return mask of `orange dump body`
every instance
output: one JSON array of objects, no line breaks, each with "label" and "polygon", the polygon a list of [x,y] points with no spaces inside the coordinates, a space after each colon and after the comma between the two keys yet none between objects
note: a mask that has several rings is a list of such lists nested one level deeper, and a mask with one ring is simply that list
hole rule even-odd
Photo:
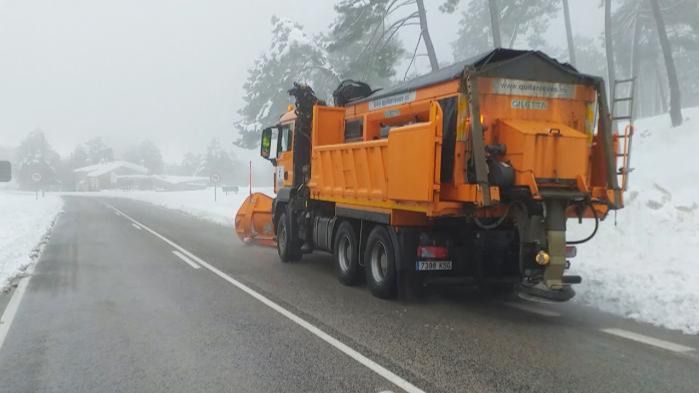
[{"label": "orange dump body", "polygon": [[[441,216],[458,216],[484,205],[482,186],[469,181],[467,164],[470,154],[471,122],[468,99],[461,89],[459,79],[378,100],[362,102],[342,108],[315,106],[312,136],[311,198],[335,203],[345,207],[379,210],[391,214],[393,223],[406,222],[413,224]],[[498,78],[479,78],[478,87],[483,140],[486,145],[505,145],[504,153],[490,158],[510,165],[515,171],[514,186],[528,187],[534,199],[541,199],[541,190],[568,190],[607,199],[606,165],[596,139],[597,94],[592,86],[570,84],[566,85]],[[450,142],[444,136],[445,116],[443,103],[447,100],[451,101],[455,135]],[[496,205],[501,198],[499,187],[490,186],[491,205]],[[601,204],[595,207],[600,215],[606,214],[607,207]],[[450,149],[444,149],[445,142],[453,144]]]}]

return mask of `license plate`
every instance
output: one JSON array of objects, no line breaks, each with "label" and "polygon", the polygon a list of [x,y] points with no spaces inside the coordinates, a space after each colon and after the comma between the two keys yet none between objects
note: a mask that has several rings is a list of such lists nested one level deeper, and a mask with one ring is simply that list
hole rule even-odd
[{"label": "license plate", "polygon": [[452,270],[452,261],[417,261],[417,271],[427,271]]}]

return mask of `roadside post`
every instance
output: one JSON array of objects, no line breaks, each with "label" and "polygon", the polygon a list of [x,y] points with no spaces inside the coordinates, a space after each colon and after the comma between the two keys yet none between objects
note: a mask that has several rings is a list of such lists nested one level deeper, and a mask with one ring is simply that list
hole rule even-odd
[{"label": "roadside post", "polygon": [[210,181],[214,186],[214,200],[216,203],[217,199],[217,186],[220,182],[221,181],[221,177],[218,173],[214,173],[210,175]]}]

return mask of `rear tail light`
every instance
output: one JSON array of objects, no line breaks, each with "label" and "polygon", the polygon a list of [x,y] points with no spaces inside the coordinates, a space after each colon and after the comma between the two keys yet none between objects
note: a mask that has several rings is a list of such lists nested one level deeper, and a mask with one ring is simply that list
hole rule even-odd
[{"label": "rear tail light", "polygon": [[577,249],[576,246],[566,246],[565,252],[566,258],[572,258],[576,257],[577,253]]},{"label": "rear tail light", "polygon": [[417,255],[419,258],[430,259],[444,259],[448,258],[448,248],[439,246],[419,246],[417,250]]}]

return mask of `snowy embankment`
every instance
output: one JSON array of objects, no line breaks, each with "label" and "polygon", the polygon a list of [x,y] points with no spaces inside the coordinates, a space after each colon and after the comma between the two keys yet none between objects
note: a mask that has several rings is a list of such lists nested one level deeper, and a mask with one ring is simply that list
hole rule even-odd
[{"label": "snowy embankment", "polygon": [[[193,216],[223,225],[233,226],[236,213],[249,194],[248,186],[241,186],[237,192],[224,193],[219,187],[214,201],[214,192],[213,188],[191,191],[166,192],[148,191],[104,191],[93,193],[81,193],[81,195],[104,197],[128,198],[146,202],[169,209],[180,211]],[[271,196],[275,195],[272,187],[253,188],[253,192],[260,192]]]},{"label": "snowy embankment", "polygon": [[36,200],[34,192],[17,192],[0,190],[0,289],[6,288],[13,278],[21,274],[39,256],[40,246],[56,217],[58,213],[62,210],[63,202],[59,195],[49,194]]},{"label": "snowy embankment", "polygon": [[[577,295],[575,301],[626,317],[693,334],[699,333],[699,163],[696,159],[696,150],[699,145],[699,108],[690,108],[683,111],[685,122],[681,127],[672,128],[667,115],[637,121],[630,166],[635,169],[631,174],[625,208],[617,213],[617,226],[614,226],[614,212],[602,223],[595,239],[578,247],[578,256],[572,260],[571,273],[583,275],[583,283],[576,287]],[[576,220],[569,220],[570,238],[582,238],[591,232],[592,224],[577,225]]]}]

